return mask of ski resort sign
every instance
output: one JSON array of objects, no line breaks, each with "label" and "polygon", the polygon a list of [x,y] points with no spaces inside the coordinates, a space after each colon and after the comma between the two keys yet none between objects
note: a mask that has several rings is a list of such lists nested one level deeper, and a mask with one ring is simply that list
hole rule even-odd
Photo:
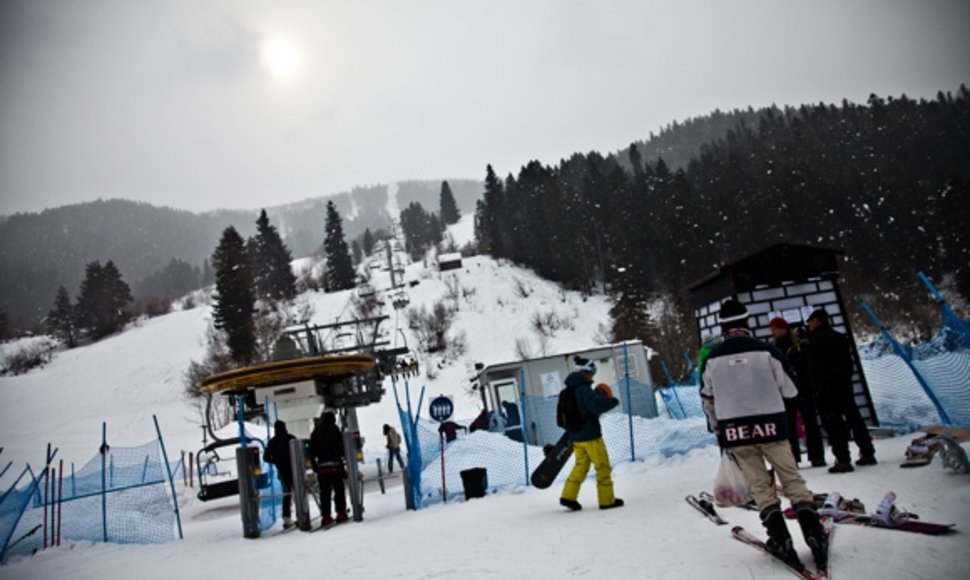
[{"label": "ski resort sign", "polygon": [[450,419],[454,412],[454,404],[452,399],[444,395],[440,395],[431,401],[429,405],[429,414],[430,418],[440,423],[442,423]]}]

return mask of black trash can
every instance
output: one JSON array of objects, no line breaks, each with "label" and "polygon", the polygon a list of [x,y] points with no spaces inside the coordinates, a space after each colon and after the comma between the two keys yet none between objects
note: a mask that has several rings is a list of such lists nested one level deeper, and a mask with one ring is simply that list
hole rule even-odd
[{"label": "black trash can", "polygon": [[488,485],[487,472],[486,468],[471,468],[473,469],[464,470],[460,472],[465,496],[466,500],[474,498],[480,498],[485,497]]}]

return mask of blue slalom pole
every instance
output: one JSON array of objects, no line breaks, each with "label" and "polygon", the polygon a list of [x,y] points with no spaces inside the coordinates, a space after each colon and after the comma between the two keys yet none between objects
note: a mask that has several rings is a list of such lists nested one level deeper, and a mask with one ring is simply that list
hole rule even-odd
[{"label": "blue slalom pole", "polygon": [[521,400],[520,423],[520,427],[523,443],[523,450],[525,474],[525,486],[530,486],[530,472],[528,446],[528,435],[526,426],[527,420],[526,393],[526,379],[525,370],[520,370],[520,394]]}]

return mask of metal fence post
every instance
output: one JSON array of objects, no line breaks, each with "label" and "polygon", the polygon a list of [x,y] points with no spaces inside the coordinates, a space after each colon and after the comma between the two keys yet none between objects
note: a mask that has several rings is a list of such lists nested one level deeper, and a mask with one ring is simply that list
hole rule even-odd
[{"label": "metal fence post", "polygon": [[107,455],[109,451],[106,440],[106,422],[102,423],[102,444],[100,449],[102,462],[101,478],[102,486],[102,519],[103,539],[104,543],[108,541],[107,522],[106,491],[106,481]]},{"label": "metal fence post", "polygon": [[528,434],[526,426],[527,418],[526,395],[526,380],[525,369],[520,370],[520,391],[521,401],[520,426],[523,442],[523,450],[525,474],[524,473],[525,486],[530,486],[530,475],[528,445]]},{"label": "metal fence post", "polygon": [[633,420],[633,415],[631,391],[631,380],[629,368],[629,354],[627,342],[623,342],[625,384],[625,396],[627,400],[627,407],[628,421],[630,444],[631,462],[636,461],[635,452],[635,444]]},{"label": "metal fence post", "polygon": [[177,527],[180,539],[184,539],[183,534],[177,497],[172,474],[168,460],[164,443],[157,419],[157,416],[153,415],[153,419],[163,460],[167,471],[171,491],[173,498],[174,512],[176,517]]},{"label": "metal fence post", "polygon": [[879,329],[884,338],[888,341],[896,353],[910,369],[916,379],[935,407],[943,423],[948,425],[952,424],[950,419],[944,408],[924,378],[915,366],[905,348],[890,334],[888,330],[874,312],[864,300],[859,300],[863,309],[876,325]]}]

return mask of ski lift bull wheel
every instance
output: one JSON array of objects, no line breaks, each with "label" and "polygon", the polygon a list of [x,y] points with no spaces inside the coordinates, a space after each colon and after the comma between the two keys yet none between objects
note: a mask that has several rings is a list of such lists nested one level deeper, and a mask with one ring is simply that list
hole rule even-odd
[{"label": "ski lift bull wheel", "polygon": [[319,356],[294,359],[251,366],[209,376],[198,382],[198,389],[205,394],[212,394],[225,391],[244,390],[261,387],[266,387],[308,380],[320,380],[331,381],[335,379],[345,378],[372,371],[376,364],[375,357],[368,355],[343,355],[339,356]]}]

